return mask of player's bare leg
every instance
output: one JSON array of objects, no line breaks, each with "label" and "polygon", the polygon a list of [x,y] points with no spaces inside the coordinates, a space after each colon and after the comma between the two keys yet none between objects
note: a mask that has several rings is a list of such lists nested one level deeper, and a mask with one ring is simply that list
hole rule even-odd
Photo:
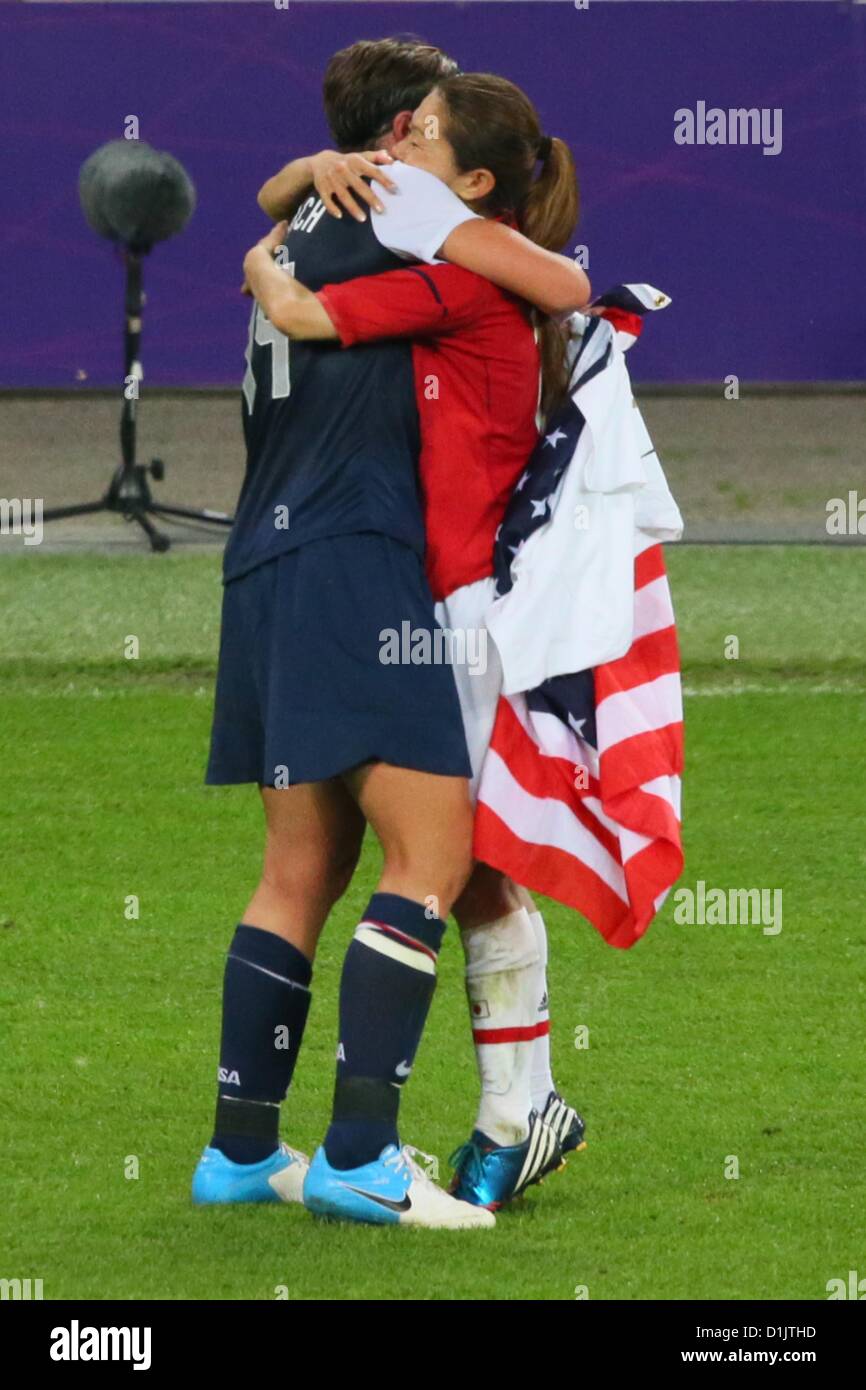
[{"label": "player's bare leg", "polygon": [[396,767],[383,763],[372,763],[348,775],[346,781],[367,821],[373,828],[381,843],[385,862],[376,892],[401,895],[423,906],[435,898],[434,911],[444,921],[472,872],[471,844],[473,813],[466,780]]},{"label": "player's bare leg", "polygon": [[280,788],[264,787],[260,790],[266,818],[266,839],[262,876],[242,919],[245,923],[279,935],[299,949],[310,961],[314,958],[318,937],[332,908],[346,890],[356,868],[365,829],[364,816],[340,779]]}]

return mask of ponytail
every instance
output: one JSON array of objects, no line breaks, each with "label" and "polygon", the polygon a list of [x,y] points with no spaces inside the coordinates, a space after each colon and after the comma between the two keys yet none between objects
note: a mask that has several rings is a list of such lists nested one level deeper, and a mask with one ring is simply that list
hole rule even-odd
[{"label": "ponytail", "polygon": [[526,237],[549,250],[559,252],[565,247],[577,223],[579,214],[579,191],[573,157],[567,144],[558,138],[544,137],[550,144],[538,178],[530,186],[522,202],[516,211],[518,224]]},{"label": "ponytail", "polygon": [[[568,145],[558,138],[544,137],[550,148],[543,147],[543,160],[540,175],[531,185],[517,213],[517,220],[521,231],[531,240],[550,251],[561,252],[574,231],[579,215],[579,190],[573,158]],[[541,411],[547,421],[567,395],[569,375],[566,356],[567,339],[565,331],[560,324],[548,316],[537,312],[536,319],[538,331],[542,378]]]}]

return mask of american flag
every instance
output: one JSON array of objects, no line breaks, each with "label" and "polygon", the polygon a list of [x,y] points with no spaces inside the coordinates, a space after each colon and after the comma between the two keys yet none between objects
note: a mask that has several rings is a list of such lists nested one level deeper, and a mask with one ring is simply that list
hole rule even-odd
[{"label": "american flag", "polygon": [[[633,641],[626,655],[590,670],[553,677],[529,692],[500,697],[492,740],[481,771],[473,848],[476,858],[498,868],[529,889],[549,896],[581,912],[613,947],[628,948],[643,935],[682,870],[680,795],[683,760],[683,719],[677,634],[661,544],[638,531],[636,535]],[[541,438],[511,501],[496,542],[497,594],[505,594],[511,586],[511,563],[528,536],[547,521],[550,509],[534,507],[532,498],[550,498],[575,451],[585,420],[570,398]],[[617,331],[637,338],[647,306],[622,285],[595,303]],[[573,395],[588,375],[604,369],[612,349],[600,350],[597,318],[591,318],[574,365],[571,384]],[[560,447],[548,447],[552,434]]]}]

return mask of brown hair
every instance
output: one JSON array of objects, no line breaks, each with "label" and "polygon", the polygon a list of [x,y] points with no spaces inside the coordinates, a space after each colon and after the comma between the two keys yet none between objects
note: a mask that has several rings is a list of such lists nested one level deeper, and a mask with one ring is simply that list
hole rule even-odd
[{"label": "brown hair", "polygon": [[[537,111],[525,93],[509,81],[493,74],[457,74],[435,84],[447,112],[446,134],[460,172],[486,167],[497,181],[483,208],[493,215],[511,215],[525,236],[548,250],[561,252],[575,229],[579,213],[579,191],[573,157],[564,141],[544,136]],[[542,409],[547,416],[566,394],[568,376],[565,360],[565,333],[550,316],[538,314],[542,364]],[[537,178],[532,177],[540,160],[541,168]]]},{"label": "brown hair", "polygon": [[394,117],[401,111],[414,111],[438,82],[458,72],[458,65],[440,49],[413,37],[360,41],[333,54],[326,69],[323,86],[324,110],[336,144],[342,151],[367,149],[388,129]]}]

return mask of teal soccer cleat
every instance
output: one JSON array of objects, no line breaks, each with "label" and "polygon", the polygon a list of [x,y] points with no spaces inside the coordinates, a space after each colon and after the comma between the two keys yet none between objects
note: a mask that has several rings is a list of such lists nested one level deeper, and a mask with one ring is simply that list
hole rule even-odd
[{"label": "teal soccer cleat", "polygon": [[469,1141],[456,1150],[449,1160],[455,1170],[455,1176],[450,1189],[453,1195],[465,1202],[494,1211],[521,1194],[529,1185],[541,1181],[545,1174],[562,1164],[562,1151],[554,1131],[534,1110],[530,1116],[530,1127],[527,1139],[514,1146],[498,1146],[479,1131],[474,1131]]},{"label": "teal soccer cleat", "polygon": [[231,1161],[218,1149],[206,1147],[194,1173],[192,1185],[192,1200],[195,1205],[228,1204],[237,1203],[302,1202],[303,1183],[310,1164],[307,1156],[283,1143],[269,1158],[254,1164],[241,1164]]}]

